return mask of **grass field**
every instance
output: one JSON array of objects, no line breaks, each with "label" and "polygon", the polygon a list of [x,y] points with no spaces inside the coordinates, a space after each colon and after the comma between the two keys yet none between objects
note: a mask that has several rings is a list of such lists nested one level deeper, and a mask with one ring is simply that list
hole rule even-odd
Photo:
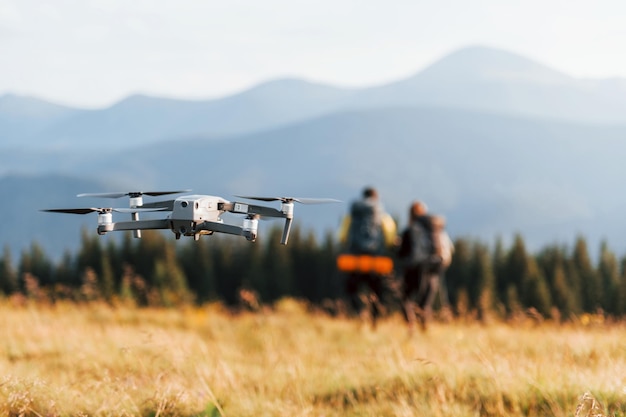
[{"label": "grass field", "polygon": [[354,320],[309,313],[297,301],[283,300],[272,312],[231,315],[218,305],[185,309],[141,309],[94,304],[81,306],[71,304],[14,306],[8,301],[0,303],[0,416],[399,416],[603,416],[626,415],[626,326],[592,321],[559,326],[545,323],[489,324],[453,322],[433,324],[427,332],[409,336],[399,316],[385,319],[375,331]]}]

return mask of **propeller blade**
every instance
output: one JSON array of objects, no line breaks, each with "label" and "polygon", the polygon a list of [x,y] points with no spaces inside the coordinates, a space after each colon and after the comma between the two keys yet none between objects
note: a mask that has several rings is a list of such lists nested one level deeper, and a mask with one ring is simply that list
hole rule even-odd
[{"label": "propeller blade", "polygon": [[294,198],[293,200],[302,204],[318,204],[335,203],[339,203],[342,201],[340,200],[329,198]]},{"label": "propeller blade", "polygon": [[157,208],[76,208],[54,209],[46,209],[40,210],[46,212],[60,213],[77,214],[86,214],[94,212],[102,213],[109,212],[113,211],[123,213],[146,212],[151,212],[168,210],[166,207],[159,207]]},{"label": "propeller blade", "polygon": [[292,202],[297,202],[303,204],[315,204],[334,203],[338,203],[342,201],[340,200],[328,198],[307,198],[285,197],[269,197],[247,196],[237,196],[235,197],[246,199],[262,201],[270,202],[271,201],[281,201],[285,203]]},{"label": "propeller blade", "polygon": [[66,209],[44,209],[39,211],[48,212],[58,213],[79,214],[89,214],[87,213],[102,211],[101,209],[95,208],[70,208]]},{"label": "propeller blade", "polygon": [[235,195],[235,197],[246,199],[262,201],[267,201],[265,202],[274,201],[278,201],[282,200],[281,198],[271,197],[263,197],[247,196]]},{"label": "propeller blade", "polygon": [[112,198],[119,198],[124,196],[137,197],[144,195],[153,196],[159,196],[171,194],[176,194],[189,192],[192,191],[188,189],[186,190],[162,191],[148,191],[144,192],[140,191],[128,192],[121,192],[99,193],[86,193],[78,194],[77,197],[89,197]]}]

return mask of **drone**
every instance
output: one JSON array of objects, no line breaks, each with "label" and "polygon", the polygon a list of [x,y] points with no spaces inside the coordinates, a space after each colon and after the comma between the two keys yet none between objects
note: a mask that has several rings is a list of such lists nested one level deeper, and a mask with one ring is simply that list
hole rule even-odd
[{"label": "drone", "polygon": [[[180,196],[172,200],[143,203],[143,196],[160,196],[172,194],[182,194],[192,190],[178,190],[174,191],[148,191],[100,193],[90,193],[78,194],[77,197],[117,198],[129,196],[129,208],[103,208],[99,207],[47,209],[41,210],[45,212],[79,214],[98,213],[97,224],[97,232],[100,236],[113,231],[133,231],[134,238],[141,238],[141,230],[170,229],[178,240],[182,236],[189,236],[198,241],[201,235],[211,235],[215,232],[241,236],[252,242],[256,241],[258,230],[258,222],[260,218],[276,218],[285,219],[283,231],[280,243],[286,246],[294,216],[294,203],[308,204],[335,203],[341,201],[328,198],[261,197],[249,196],[235,196],[242,199],[267,202],[280,201],[280,209],[271,207],[243,202],[232,202],[218,196],[193,194]],[[225,213],[232,213],[244,216],[242,225],[225,224],[221,216]],[[170,212],[164,218],[140,220],[139,214],[146,212]],[[131,213],[131,221],[113,222],[113,212]]]}]

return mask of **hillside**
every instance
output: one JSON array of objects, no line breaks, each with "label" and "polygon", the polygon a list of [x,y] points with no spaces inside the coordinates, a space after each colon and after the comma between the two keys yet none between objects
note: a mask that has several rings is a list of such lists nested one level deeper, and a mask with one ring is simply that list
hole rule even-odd
[{"label": "hillside", "polygon": [[[117,153],[96,155],[65,161],[59,156],[58,164],[77,177],[94,179],[98,181],[70,193],[51,185],[34,192],[24,183],[20,191],[32,199],[23,206],[34,207],[60,202],[67,207],[85,203],[73,197],[76,193],[102,191],[101,183],[109,188],[146,189],[192,188],[195,193],[219,195],[231,200],[236,195],[331,197],[345,201],[341,205],[296,207],[296,220],[306,227],[322,232],[336,229],[349,201],[358,195],[363,185],[372,184],[379,188],[388,209],[403,225],[410,200],[423,198],[434,211],[447,215],[451,235],[476,237],[491,242],[497,235],[509,240],[515,232],[521,232],[533,249],[554,241],[571,243],[579,232],[596,243],[605,236],[618,251],[626,250],[621,234],[625,232],[618,219],[626,206],[626,198],[618,191],[625,173],[622,158],[626,151],[626,128],[596,126],[544,121],[456,110],[398,108],[338,113],[287,127],[220,140],[206,139],[167,142]],[[15,205],[8,194],[0,194],[3,213]],[[58,222],[78,222],[75,218],[58,216]],[[3,229],[0,233],[1,240],[11,239]],[[64,239],[77,240],[68,230]],[[119,202],[101,201],[93,204],[115,204]]]}]

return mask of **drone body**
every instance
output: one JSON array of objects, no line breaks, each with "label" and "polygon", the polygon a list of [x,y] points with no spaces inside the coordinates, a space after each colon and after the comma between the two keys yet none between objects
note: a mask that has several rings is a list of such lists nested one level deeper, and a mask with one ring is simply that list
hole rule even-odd
[{"label": "drone body", "polygon": [[[124,196],[130,196],[130,208],[90,208],[48,209],[43,211],[60,213],[85,214],[92,212],[98,212],[98,221],[97,232],[101,235],[114,231],[133,231],[136,238],[141,238],[141,230],[170,229],[178,239],[182,236],[190,236],[197,240],[203,235],[210,235],[216,232],[242,236],[251,241],[255,241],[257,237],[259,217],[284,218],[285,222],[280,244],[287,244],[294,211],[294,202],[307,203],[320,203],[339,202],[332,199],[308,199],[285,197],[240,197],[246,199],[266,201],[281,201],[280,209],[260,205],[229,201],[221,197],[208,195],[184,195],[172,200],[143,203],[143,195],[157,196],[187,192],[181,191],[141,192],[86,194],[79,194],[78,197],[94,197],[117,198]],[[139,213],[149,211],[166,211],[170,213],[163,218],[150,220],[139,220]],[[225,212],[243,215],[242,225],[226,224],[221,217]],[[131,221],[113,222],[113,212],[131,213]]]}]

